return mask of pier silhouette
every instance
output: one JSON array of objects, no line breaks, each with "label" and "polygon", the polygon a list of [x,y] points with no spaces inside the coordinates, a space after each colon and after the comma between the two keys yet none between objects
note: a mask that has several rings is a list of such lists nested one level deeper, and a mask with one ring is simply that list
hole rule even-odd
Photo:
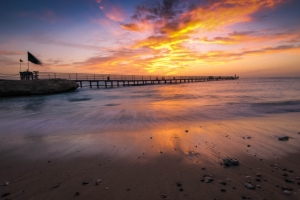
[{"label": "pier silhouette", "polygon": [[[91,88],[94,87],[101,88],[99,87],[106,88],[120,87],[133,86],[148,85],[163,84],[171,84],[188,83],[201,82],[214,81],[235,80],[239,78],[238,76],[178,76],[166,76],[144,75],[130,75],[108,74],[95,74],[73,73],[66,73],[44,72],[38,72],[38,79],[66,79],[74,81],[78,83],[81,89],[85,84]],[[5,76],[5,79],[20,79],[20,75],[12,75],[10,76]]]}]

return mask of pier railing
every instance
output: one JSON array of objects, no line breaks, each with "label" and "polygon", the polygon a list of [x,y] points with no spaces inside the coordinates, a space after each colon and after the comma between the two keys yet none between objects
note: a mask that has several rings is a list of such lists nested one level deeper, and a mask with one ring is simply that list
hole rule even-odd
[{"label": "pier railing", "polygon": [[[38,79],[65,79],[77,81],[88,81],[99,80],[97,81],[114,80],[124,81],[131,80],[129,81],[138,80],[166,80],[191,79],[195,80],[208,79],[214,80],[212,79],[233,79],[236,77],[232,76],[170,76],[148,75],[130,75],[108,74],[96,74],[74,73],[65,73],[45,72],[39,72]],[[0,79],[17,80],[21,79],[19,74],[6,74],[0,73]]]}]

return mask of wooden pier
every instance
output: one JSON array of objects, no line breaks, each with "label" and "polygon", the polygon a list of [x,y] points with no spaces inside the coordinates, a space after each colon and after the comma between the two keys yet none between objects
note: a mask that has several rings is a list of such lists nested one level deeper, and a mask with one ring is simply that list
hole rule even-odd
[{"label": "wooden pier", "polygon": [[201,82],[212,81],[233,80],[237,79],[240,77],[232,76],[178,76],[167,77],[161,76],[123,76],[119,77],[111,76],[107,76],[106,79],[96,79],[96,76],[95,78],[91,80],[90,78],[84,79],[75,79],[75,81],[79,84],[82,89],[84,81],[85,82],[89,84],[87,85],[91,88],[94,86],[98,88],[102,87],[109,88],[117,87],[136,86],[144,85],[165,84],[173,84],[186,83]]},{"label": "wooden pier", "polygon": [[[38,79],[65,79],[72,80],[78,83],[80,87],[88,87],[92,88],[94,87],[101,88],[99,87],[106,88],[120,87],[133,86],[147,85],[164,84],[173,84],[188,83],[199,82],[216,81],[231,80],[235,80],[239,78],[238,76],[177,76],[158,76],[148,75],[144,76],[140,75],[127,75],[105,74],[93,74],[71,73],[65,73],[43,72],[39,72]],[[5,75],[4,79],[20,79],[20,75],[14,74],[16,75]]]}]

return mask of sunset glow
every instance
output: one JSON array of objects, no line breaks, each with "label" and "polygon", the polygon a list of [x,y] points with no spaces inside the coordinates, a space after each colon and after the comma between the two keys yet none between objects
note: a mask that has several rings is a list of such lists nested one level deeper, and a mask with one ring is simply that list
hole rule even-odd
[{"label": "sunset glow", "polygon": [[72,2],[66,1],[62,3],[58,1],[44,2],[32,0],[24,1],[3,1],[0,11],[1,15],[0,48],[0,73],[19,73],[19,59],[25,60],[23,70],[27,64],[26,52],[29,51],[43,61],[43,66],[31,65],[32,70],[73,73],[147,74],[164,75],[238,75],[246,77],[259,76],[300,76],[300,14],[298,10],[300,2],[296,0],[250,0],[246,1],[234,0],[189,0],[125,1],[93,0]]}]

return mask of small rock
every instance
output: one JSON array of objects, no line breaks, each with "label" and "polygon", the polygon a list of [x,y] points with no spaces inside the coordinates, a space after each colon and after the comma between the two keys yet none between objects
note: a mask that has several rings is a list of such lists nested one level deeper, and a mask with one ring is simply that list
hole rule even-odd
[{"label": "small rock", "polygon": [[202,170],[206,170],[206,168],[204,167],[202,167]]},{"label": "small rock", "polygon": [[292,193],[288,190],[284,190],[284,194],[290,195]]},{"label": "small rock", "polygon": [[290,179],[286,178],[285,177],[285,181],[291,183],[295,182],[294,181]]},{"label": "small rock", "polygon": [[99,179],[96,181],[96,185],[99,185],[102,181],[103,180]]},{"label": "small rock", "polygon": [[251,139],[250,135],[249,137],[248,135],[247,139]]},{"label": "small rock", "polygon": [[221,180],[218,182],[223,185],[226,185],[226,182]]},{"label": "small rock", "polygon": [[128,188],[126,191],[130,191],[131,189]]},{"label": "small rock", "polygon": [[250,147],[250,145],[247,145],[247,147]]},{"label": "small rock", "polygon": [[175,184],[179,187],[181,187],[183,185],[179,182],[178,182]]},{"label": "small rock", "polygon": [[9,182],[5,182],[4,185],[5,186],[9,186]]},{"label": "small rock", "polygon": [[278,140],[281,141],[285,141],[289,140],[289,137],[287,136],[283,136],[285,137],[279,137]]},{"label": "small rock", "polygon": [[261,182],[261,180],[260,179],[256,179],[257,182]]},{"label": "small rock", "polygon": [[257,177],[261,177],[262,175],[259,173],[256,174]]},{"label": "small rock", "polygon": [[10,195],[12,193],[5,193],[0,197],[4,197]]},{"label": "small rock", "polygon": [[105,190],[108,190],[109,188],[110,187],[106,187]]},{"label": "small rock", "polygon": [[208,177],[204,177],[201,181],[205,182],[203,183],[208,183],[214,181],[214,179],[211,179],[213,178],[206,176]]},{"label": "small rock", "polygon": [[226,192],[226,190],[225,189],[221,189],[221,192]]},{"label": "small rock", "polygon": [[256,185],[257,188],[261,188],[261,185]]},{"label": "small rock", "polygon": [[167,195],[165,194],[161,194],[161,198],[167,198]]},{"label": "small rock", "polygon": [[87,181],[83,181],[83,183],[81,184],[86,185],[90,183]]},{"label": "small rock", "polygon": [[237,159],[233,158],[224,158],[223,161],[224,165],[227,167],[234,165],[237,166],[235,165],[239,165],[239,161]]},{"label": "small rock", "polygon": [[152,139],[152,137],[149,138]]},{"label": "small rock", "polygon": [[180,187],[179,191],[183,191],[182,187],[181,189]]},{"label": "small rock", "polygon": [[289,188],[285,186],[282,186],[281,189],[284,190],[289,190],[290,191],[294,189],[290,188]]},{"label": "small rock", "polygon": [[254,189],[256,188],[249,183],[246,183],[245,186],[249,189]]},{"label": "small rock", "polygon": [[188,132],[188,130],[185,130],[185,132]]},{"label": "small rock", "polygon": [[53,186],[52,189],[59,187],[60,184],[57,184]]},{"label": "small rock", "polygon": [[300,180],[300,177],[295,177],[295,179]]},{"label": "small rock", "polygon": [[293,173],[295,171],[292,170],[288,170],[288,172]]},{"label": "small rock", "polygon": [[81,194],[78,192],[75,193],[76,197],[77,196]]}]

